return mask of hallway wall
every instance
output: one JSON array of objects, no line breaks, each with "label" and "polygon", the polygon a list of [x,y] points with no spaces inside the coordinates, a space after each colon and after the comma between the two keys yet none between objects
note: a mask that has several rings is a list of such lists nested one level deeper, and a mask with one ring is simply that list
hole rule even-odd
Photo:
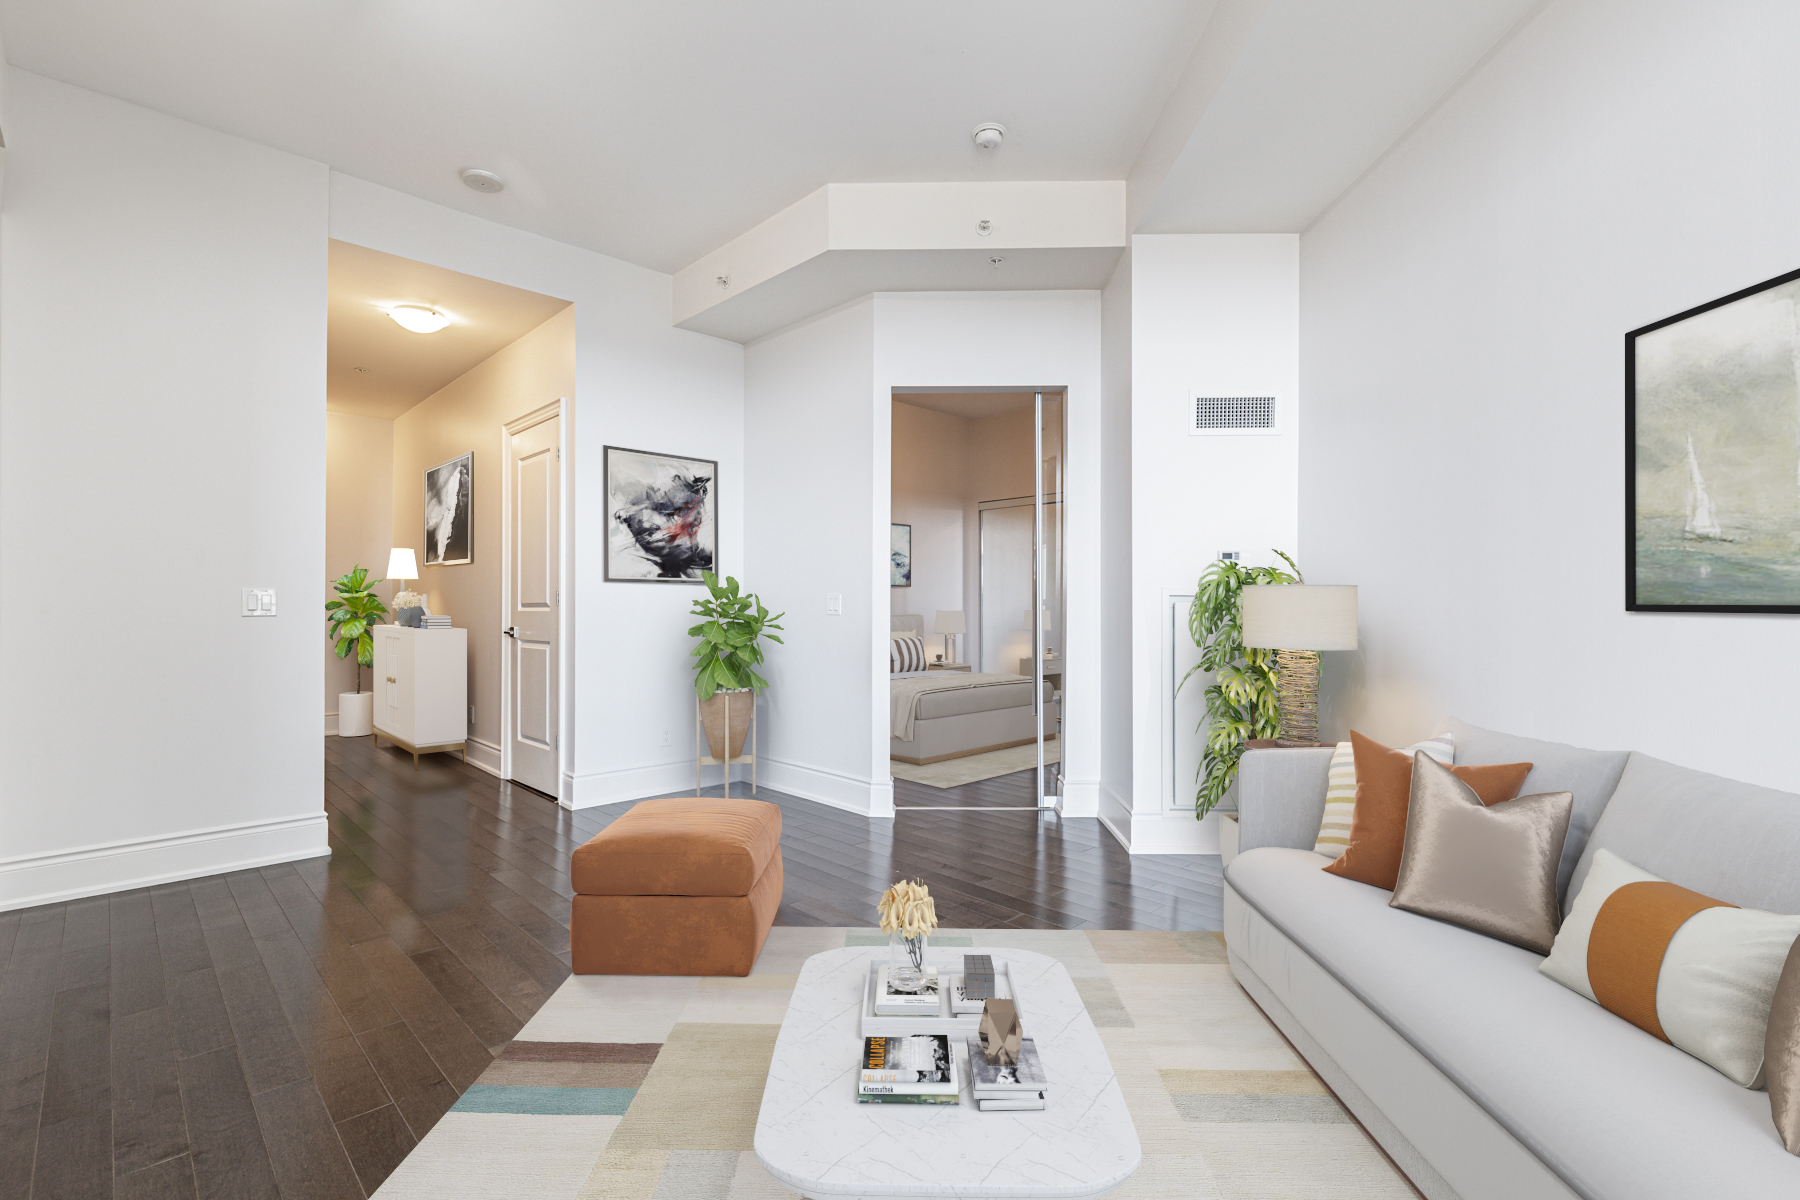
[{"label": "hallway wall", "polygon": [[[328,585],[359,565],[369,569],[369,579],[383,579],[393,541],[393,491],[394,421],[382,418],[332,412],[326,413],[326,565],[323,597],[326,601],[337,595]],[[327,733],[335,732],[339,695],[357,690],[358,677],[354,657],[338,659],[331,639],[322,625],[325,670],[324,697]],[[388,581],[373,589],[389,609],[395,585]],[[364,691],[374,690],[370,668],[361,671],[361,685]]]}]

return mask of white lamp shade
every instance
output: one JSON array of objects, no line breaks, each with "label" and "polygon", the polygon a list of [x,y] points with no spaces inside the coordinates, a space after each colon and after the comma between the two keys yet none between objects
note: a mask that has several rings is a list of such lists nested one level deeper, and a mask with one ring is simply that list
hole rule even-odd
[{"label": "white lamp shade", "polygon": [[938,634],[963,634],[967,632],[964,612],[960,610],[936,610],[934,632]]},{"label": "white lamp shade", "polygon": [[406,580],[419,578],[414,550],[410,548],[392,548],[387,573],[387,578]]},{"label": "white lamp shade", "polygon": [[[1046,606],[1038,610],[1043,629],[1047,631],[1052,630],[1052,623],[1050,611]],[[1032,613],[1029,608],[1024,611],[1024,623],[1022,627],[1025,632],[1032,632]]]},{"label": "white lamp shade", "polygon": [[1356,650],[1357,646],[1357,588],[1352,585],[1257,585],[1243,588],[1241,595],[1242,641],[1247,648],[1324,651]]}]

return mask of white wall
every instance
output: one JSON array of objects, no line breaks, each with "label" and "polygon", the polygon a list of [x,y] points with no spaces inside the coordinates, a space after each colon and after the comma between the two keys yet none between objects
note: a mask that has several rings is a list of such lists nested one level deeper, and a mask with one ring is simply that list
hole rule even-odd
[{"label": "white wall", "polygon": [[575,302],[576,382],[565,433],[571,513],[565,525],[564,628],[566,662],[562,724],[563,803],[576,807],[627,800],[692,785],[693,710],[688,607],[703,591],[699,586],[604,582],[603,547],[608,520],[603,492],[603,446],[610,444],[719,461],[720,568],[741,575],[744,512],[742,391],[743,349],[736,344],[669,327],[671,277],[334,173],[331,177],[331,237]]},{"label": "white wall", "polygon": [[[785,612],[783,644],[766,647],[768,691],[759,699],[759,780],[786,792],[876,816],[892,816],[885,710],[890,573],[888,568],[891,435],[887,395],[876,396],[873,382],[875,301],[866,299],[752,343],[745,353],[745,499],[748,572],[742,581],[774,611]],[[878,688],[884,700],[883,720],[871,720],[871,697]],[[826,614],[827,594],[841,596],[842,615]]]},{"label": "white wall", "polygon": [[[394,421],[383,418],[328,411],[326,415],[326,581],[336,580],[360,565],[368,569],[370,580],[384,578],[390,549],[397,544],[393,540],[393,473]],[[360,680],[354,655],[339,659],[326,627],[322,625],[326,733],[336,733],[339,695],[356,691]],[[374,589],[388,608],[397,585],[389,581]],[[361,688],[373,691],[372,670],[365,667],[360,673]],[[325,601],[336,596],[328,581],[319,593]]]},{"label": "white wall", "polygon": [[[1100,563],[1102,672],[1100,689],[1102,756],[1099,810],[1111,814],[1110,824],[1128,847],[1133,803],[1133,586],[1132,582],[1133,540],[1130,536],[1103,537]],[[1102,293],[1101,508],[1102,529],[1110,531],[1129,531],[1132,519],[1132,252],[1128,247]]]},{"label": "white wall", "polygon": [[1328,679],[1343,693],[1362,675],[1367,694],[1342,697],[1333,734],[1354,719],[1371,733],[1401,739],[1443,709],[1482,725],[1589,746],[1634,748],[1687,765],[1786,789],[1800,789],[1800,763],[1791,750],[1800,704],[1786,668],[1800,651],[1800,621],[1792,617],[1632,614],[1623,611],[1623,333],[1800,265],[1800,143],[1793,132],[1800,91],[1790,49],[1800,42],[1800,7],[1745,0],[1557,0],[1306,236],[1302,251],[1306,436],[1301,487],[1304,563],[1330,581],[1360,584],[1363,654],[1328,658]]},{"label": "white wall", "polygon": [[[1294,402],[1298,386],[1298,239],[1293,235],[1140,235],[1133,238],[1130,268],[1132,347],[1129,385],[1131,397],[1132,758],[1129,814],[1110,804],[1101,815],[1134,853],[1215,853],[1217,816],[1196,823],[1192,815],[1193,771],[1198,761],[1201,676],[1190,682],[1174,704],[1175,668],[1193,655],[1185,632],[1184,603],[1200,573],[1224,550],[1238,550],[1248,565],[1274,563],[1274,548],[1292,553],[1297,541],[1296,480],[1300,429]],[[1276,394],[1281,432],[1273,435],[1191,436],[1191,406],[1194,394],[1265,395]],[[1301,558],[1309,582],[1355,582]]]},{"label": "white wall", "polygon": [[[1061,641],[1052,641],[1065,655],[1063,726],[1064,815],[1091,817],[1097,814],[1100,771],[1100,558],[1101,554],[1100,469],[1100,293],[1087,291],[882,293],[874,297],[875,387],[884,415],[893,388],[1067,388],[1066,430],[1070,449],[1067,469],[1066,628]],[[886,775],[888,690],[884,667],[868,702],[880,737],[875,771]],[[885,478],[877,520],[886,536]],[[875,448],[885,465],[886,445]]]},{"label": "white wall", "polygon": [[[0,226],[0,480],[0,726],[7,766],[0,796],[0,907],[10,908],[327,852],[318,699],[325,565],[325,328],[327,173],[323,166],[16,69],[8,73],[6,193]],[[239,617],[243,586],[276,588],[277,617]]]}]

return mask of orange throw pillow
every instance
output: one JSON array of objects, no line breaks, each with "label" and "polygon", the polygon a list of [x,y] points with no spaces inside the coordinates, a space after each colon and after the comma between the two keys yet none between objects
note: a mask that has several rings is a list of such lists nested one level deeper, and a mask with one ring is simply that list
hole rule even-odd
[{"label": "orange throw pillow", "polygon": [[[1348,846],[1340,857],[1325,867],[1326,871],[1391,891],[1396,887],[1406,831],[1413,766],[1412,756],[1404,751],[1393,749],[1352,731],[1357,787]],[[1475,791],[1485,805],[1491,805],[1515,798],[1532,768],[1532,763],[1452,766],[1452,772]]]}]

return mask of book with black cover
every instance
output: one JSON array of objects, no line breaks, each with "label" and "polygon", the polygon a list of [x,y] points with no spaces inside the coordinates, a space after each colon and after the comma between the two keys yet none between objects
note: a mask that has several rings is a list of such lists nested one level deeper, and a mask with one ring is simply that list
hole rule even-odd
[{"label": "book with black cover", "polygon": [[972,1092],[979,1098],[1042,1093],[1047,1091],[1050,1086],[1033,1038],[1021,1038],[1017,1064],[1004,1066],[987,1062],[978,1034],[967,1038]]}]

